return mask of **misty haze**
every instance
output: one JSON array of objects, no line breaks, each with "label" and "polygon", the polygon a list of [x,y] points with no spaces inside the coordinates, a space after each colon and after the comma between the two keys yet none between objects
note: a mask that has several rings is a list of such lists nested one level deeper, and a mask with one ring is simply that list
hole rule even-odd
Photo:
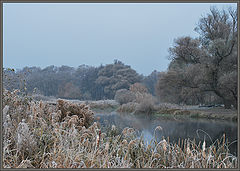
[{"label": "misty haze", "polygon": [[26,3],[3,3],[4,14],[3,29],[4,38],[3,75],[3,168],[10,168],[237,168],[238,164],[237,133],[238,86],[237,81],[238,70],[237,7],[236,3],[209,4],[205,3],[177,3],[173,4],[161,3],[115,3],[78,3],[68,4],[54,3],[48,4],[40,3],[36,4]]}]

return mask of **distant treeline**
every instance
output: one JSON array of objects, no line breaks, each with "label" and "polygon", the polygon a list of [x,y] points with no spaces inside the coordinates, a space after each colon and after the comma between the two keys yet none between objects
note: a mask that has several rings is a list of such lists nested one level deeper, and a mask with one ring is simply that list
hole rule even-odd
[{"label": "distant treeline", "polygon": [[4,72],[5,77],[4,81],[4,85],[6,88],[11,90],[16,89],[22,89],[29,93],[38,93],[47,96],[53,96],[61,98],[88,100],[113,99],[117,90],[122,89],[129,89],[130,85],[139,82],[146,86],[149,92],[153,95],[155,95],[155,91],[154,86],[157,81],[158,72],[154,71],[148,76],[144,76],[139,74],[133,69],[129,66],[120,61],[115,60],[113,64],[102,65],[98,67],[89,66],[85,65],[81,65],[77,68],[66,66],[57,67],[55,66],[49,66],[43,69],[36,67],[26,67],[21,70],[15,71],[5,69]]},{"label": "distant treeline", "polygon": [[43,95],[74,99],[88,100],[113,99],[117,90],[124,89],[129,89],[130,85],[137,83],[143,84],[153,96],[157,96],[161,102],[168,102],[172,103],[193,105],[198,104],[214,104],[219,103],[224,104],[227,109],[233,105],[237,109],[237,63],[238,59],[237,49],[238,45],[237,36],[237,9],[222,10],[220,11],[215,8],[211,8],[210,13],[205,16],[201,17],[195,29],[199,34],[199,38],[183,37],[177,38],[173,47],[169,47],[169,58],[171,61],[167,71],[162,73],[154,71],[148,76],[144,76],[139,74],[129,66],[116,59],[113,64],[96,67],[82,65],[76,68],[65,66],[58,67],[50,66],[43,69],[35,67],[26,67],[19,71],[4,70],[4,86],[8,89],[13,89],[18,88],[22,89],[27,88],[25,91],[30,92],[37,91]]}]

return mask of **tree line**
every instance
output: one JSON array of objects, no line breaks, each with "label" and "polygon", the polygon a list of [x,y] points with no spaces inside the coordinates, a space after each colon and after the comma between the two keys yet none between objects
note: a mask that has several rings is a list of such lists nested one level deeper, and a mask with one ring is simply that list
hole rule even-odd
[{"label": "tree line", "polygon": [[21,70],[15,71],[7,69],[4,70],[4,87],[11,90],[16,89],[21,89],[29,93],[38,93],[47,96],[55,96],[55,97],[72,99],[87,100],[114,99],[115,94],[117,90],[122,89],[129,89],[130,85],[139,82],[143,83],[154,96],[155,92],[154,86],[157,81],[158,72],[154,71],[153,73],[148,76],[144,76],[139,74],[133,69],[129,66],[118,60],[114,60],[113,64],[108,64],[104,66],[95,67],[86,65],[81,65],[77,68],[66,66],[56,67],[58,66],[49,66],[43,69],[39,67],[25,67]]},{"label": "tree line", "polygon": [[237,46],[237,10],[230,8],[227,10],[219,10],[213,7],[207,15],[200,18],[195,30],[200,35],[196,39],[188,36],[176,38],[174,46],[169,48],[169,57],[170,63],[166,72],[153,71],[149,76],[144,76],[139,74],[129,66],[118,60],[114,60],[113,64],[101,65],[97,67],[82,65],[76,68],[65,66],[57,67],[52,65],[42,69],[38,67],[26,67],[21,70],[15,71],[8,69],[4,69],[3,86],[9,90],[19,88],[29,93],[34,91],[47,96],[53,96],[62,98],[87,100],[113,99],[117,91],[123,89],[129,90],[131,85],[138,83],[144,85],[153,96],[157,96],[160,102],[164,102],[193,105],[202,104],[224,104],[225,108],[229,108],[233,105],[237,109]]}]

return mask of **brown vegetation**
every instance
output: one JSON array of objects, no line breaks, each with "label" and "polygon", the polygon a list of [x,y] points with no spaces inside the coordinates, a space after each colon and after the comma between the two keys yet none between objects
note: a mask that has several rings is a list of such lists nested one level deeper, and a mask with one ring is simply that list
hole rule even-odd
[{"label": "brown vegetation", "polygon": [[[237,168],[237,158],[229,153],[228,144],[224,135],[221,140],[209,145],[204,142],[198,144],[190,140],[180,140],[175,144],[171,144],[168,139],[163,139],[159,142],[152,140],[148,146],[144,145],[143,139],[136,136],[136,131],[132,128],[125,128],[118,134],[107,134],[101,131],[101,126],[95,122],[92,122],[93,114],[86,104],[77,105],[61,100],[58,101],[57,105],[49,105],[42,101],[36,102],[17,95],[18,91],[11,92],[5,90],[3,96],[3,167],[6,168]],[[161,131],[158,126],[155,131]],[[113,126],[111,132],[117,128]]]},{"label": "brown vegetation", "polygon": [[126,104],[122,104],[116,111],[122,113],[131,113],[135,112],[138,105],[139,104],[134,102],[130,102]]},{"label": "brown vegetation", "polygon": [[54,121],[59,122],[67,121],[66,122],[74,121],[75,126],[84,126],[87,128],[91,125],[94,119],[93,113],[86,104],[76,104],[67,102],[63,100],[58,100],[57,103],[57,111],[59,112],[58,117],[59,119]]},{"label": "brown vegetation", "polygon": [[139,83],[135,83],[130,86],[130,90],[119,90],[116,94],[115,99],[122,102],[122,105],[116,110],[119,112],[124,113],[128,112],[136,114],[149,114],[153,113],[154,110],[155,112],[155,107],[156,99],[150,94],[149,94],[147,89],[143,84]]},{"label": "brown vegetation", "polygon": [[121,90],[117,90],[114,98],[120,105],[125,104],[131,102],[133,102],[136,98],[135,94],[131,91],[126,89],[119,89]]}]

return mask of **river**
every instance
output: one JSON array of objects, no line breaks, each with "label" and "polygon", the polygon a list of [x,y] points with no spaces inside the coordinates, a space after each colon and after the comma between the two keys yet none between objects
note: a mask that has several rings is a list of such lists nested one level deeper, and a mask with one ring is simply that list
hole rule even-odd
[{"label": "river", "polygon": [[138,130],[143,137],[145,142],[149,143],[152,138],[154,138],[154,131],[157,126],[159,126],[163,129],[155,132],[157,139],[160,140],[162,136],[170,138],[170,142],[175,143],[173,142],[178,142],[179,138],[182,139],[186,139],[188,138],[192,140],[195,138],[196,142],[202,141],[200,142],[206,141],[206,145],[210,145],[218,139],[220,139],[225,134],[228,141],[233,143],[229,147],[231,153],[236,156],[237,154],[237,122],[219,120],[203,119],[178,118],[168,117],[147,117],[132,115],[128,114],[128,115],[124,114],[124,115],[113,112],[111,113],[96,113],[95,116],[100,123],[104,129],[109,129],[114,124],[120,132],[124,127],[131,127]]}]

